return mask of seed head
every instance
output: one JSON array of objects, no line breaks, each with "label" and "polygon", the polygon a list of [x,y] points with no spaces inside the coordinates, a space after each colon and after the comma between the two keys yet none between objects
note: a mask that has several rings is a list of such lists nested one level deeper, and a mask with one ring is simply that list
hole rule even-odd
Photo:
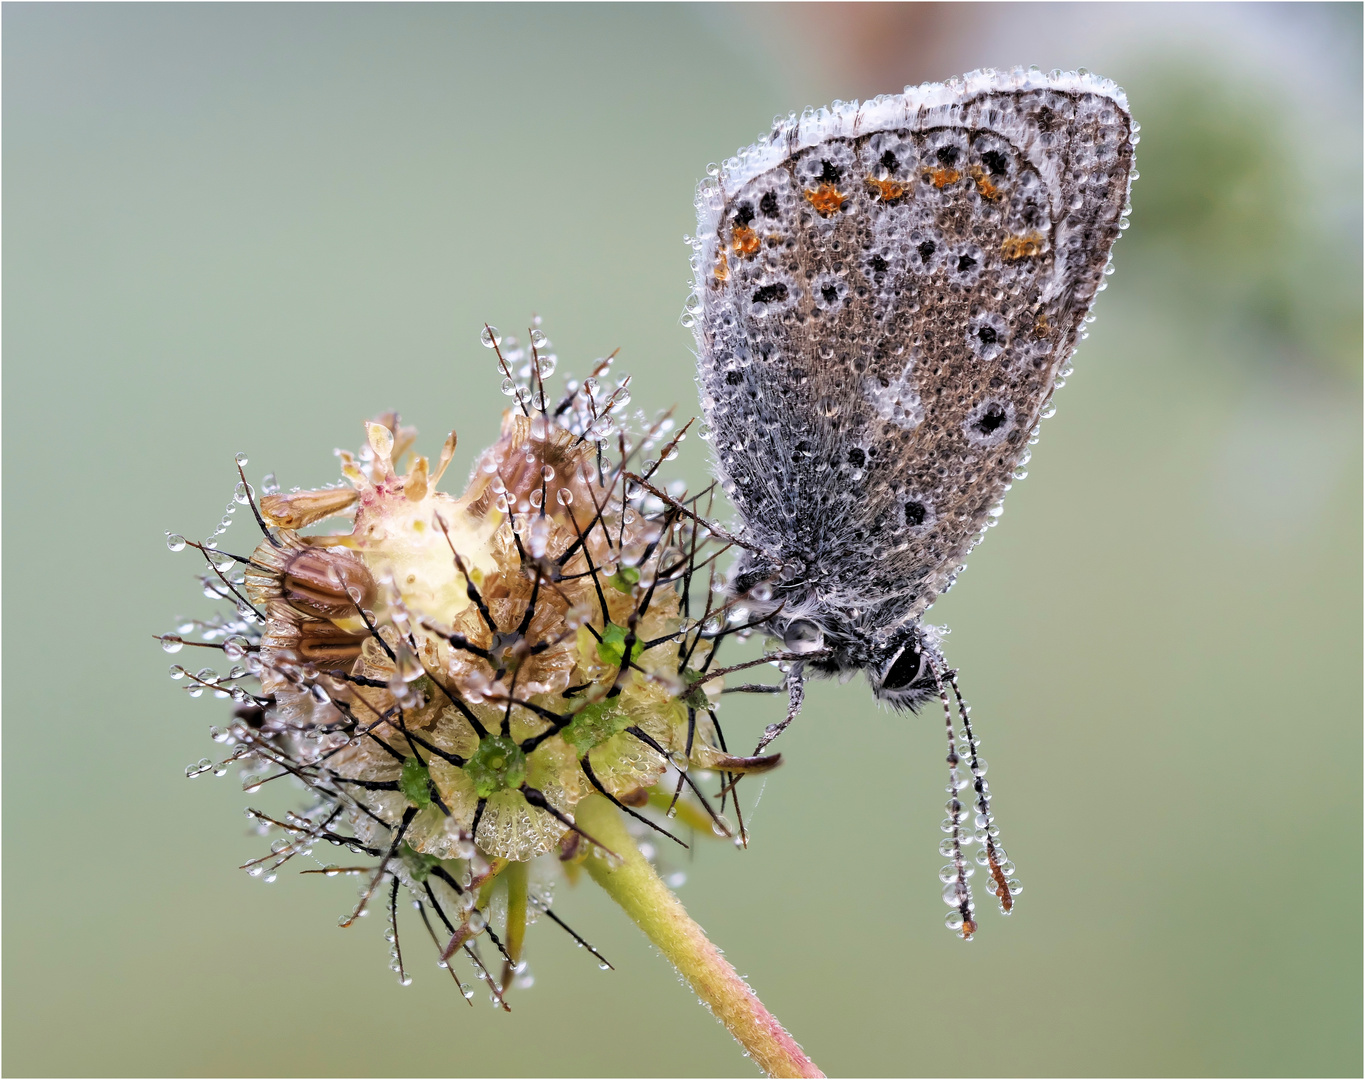
[{"label": "seed head", "polygon": [[[640,812],[655,802],[707,819],[718,834],[733,832],[723,812],[741,774],[773,767],[779,756],[739,758],[726,753],[715,709],[722,682],[707,675],[717,643],[731,632],[715,611],[714,558],[724,547],[704,518],[709,506],[672,484],[663,500],[655,461],[634,462],[656,446],[667,461],[683,438],[668,418],[628,421],[629,379],[609,385],[610,357],[551,408],[543,382],[555,360],[538,328],[527,351],[487,327],[485,336],[516,405],[504,415],[498,442],[478,455],[467,488],[458,498],[437,489],[457,446],[452,432],[434,465],[414,452],[416,433],[391,412],[368,422],[358,452],[338,451],[344,485],[283,494],[271,485],[258,496],[241,471],[236,505],[250,505],[264,536],[249,555],[225,555],[210,544],[195,545],[209,562],[205,591],[232,604],[233,614],[184,623],[162,641],[220,649],[243,662],[222,678],[205,668],[188,685],[237,702],[231,724],[213,733],[232,750],[226,762],[192,765],[191,775],[243,766],[248,792],[285,777],[305,788],[307,803],[283,818],[250,811],[263,830],[281,833],[269,854],[246,868],[270,881],[285,862],[302,854],[325,876],[355,873],[365,881],[347,926],[383,895],[388,901],[395,969],[407,979],[397,935],[396,898],[406,888],[447,967],[463,952],[500,1005],[519,971],[525,925],[549,909],[556,866],[570,871],[598,842],[574,823],[574,807],[599,792],[644,826],[681,842],[665,822]],[[346,847],[366,865],[340,868],[316,858],[328,846]],[[478,949],[482,937],[503,955],[503,978],[495,980]],[[706,769],[720,778],[719,809],[703,794],[695,775]],[[317,536],[298,531],[339,517],[343,527]]]}]

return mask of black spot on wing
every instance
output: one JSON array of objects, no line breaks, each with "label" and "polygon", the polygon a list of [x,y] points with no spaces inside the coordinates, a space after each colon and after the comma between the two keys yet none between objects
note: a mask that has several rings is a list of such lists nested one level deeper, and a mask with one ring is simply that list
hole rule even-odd
[{"label": "black spot on wing", "polygon": [[982,413],[974,425],[979,433],[983,435],[991,435],[1007,422],[1007,414],[1005,408],[1001,405],[992,402]]},{"label": "black spot on wing", "polygon": [[993,175],[1001,175],[1007,172],[1007,160],[1002,152],[995,150],[988,150],[981,155],[983,163]]}]

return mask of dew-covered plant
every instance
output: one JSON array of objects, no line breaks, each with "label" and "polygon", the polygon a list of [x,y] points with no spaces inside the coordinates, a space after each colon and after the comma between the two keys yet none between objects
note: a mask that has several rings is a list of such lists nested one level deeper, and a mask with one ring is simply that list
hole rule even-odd
[{"label": "dew-covered plant", "polygon": [[[384,911],[393,971],[405,986],[414,963],[409,930],[426,935],[433,959],[468,1000],[480,981],[496,1007],[506,1010],[512,990],[530,985],[525,935],[536,922],[553,923],[608,968],[609,962],[569,926],[553,902],[557,886],[586,874],[622,905],[765,1071],[778,1076],[820,1074],[682,908],[645,855],[708,833],[748,842],[736,788],[744,776],[773,769],[779,755],[731,755],[716,710],[726,674],[754,664],[787,662],[781,652],[723,669],[717,646],[753,631],[748,615],[717,588],[717,560],[736,540],[710,521],[712,489],[695,493],[657,476],[688,434],[669,418],[628,417],[629,378],[611,381],[611,356],[553,398],[545,388],[557,361],[538,325],[525,346],[487,326],[482,336],[512,401],[496,443],[481,453],[459,498],[437,490],[457,447],[452,431],[434,464],[415,452],[416,433],[391,412],[368,423],[359,453],[339,451],[342,482],[320,489],[281,491],[271,475],[255,490],[239,454],[237,491],[217,531],[200,544],[169,534],[171,550],[196,549],[203,558],[202,590],[229,610],[206,619],[184,619],[160,640],[169,653],[220,652],[226,671],[176,664],[170,674],[194,697],[232,699],[232,716],[210,730],[223,751],[188,768],[189,776],[240,770],[249,794],[284,783],[302,798],[284,813],[247,809],[270,849],[244,868],[269,882],[291,861],[309,875],[357,877],[360,895],[339,923],[346,928],[375,909]],[[238,508],[249,509],[263,539],[232,554],[223,540]],[[410,903],[417,920],[400,934],[399,908]],[[346,524],[328,533],[313,528],[333,519]]]}]

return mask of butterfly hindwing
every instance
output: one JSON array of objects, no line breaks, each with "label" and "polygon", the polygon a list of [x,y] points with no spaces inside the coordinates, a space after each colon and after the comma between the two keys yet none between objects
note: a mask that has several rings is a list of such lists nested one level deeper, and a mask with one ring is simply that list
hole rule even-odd
[{"label": "butterfly hindwing", "polygon": [[1100,284],[1126,204],[1133,150],[1130,119],[1113,85],[1085,77],[1054,80],[982,73],[955,87],[929,87],[804,118],[742,155],[701,197],[699,364],[702,397],[722,480],[752,539],[771,555],[787,579],[819,592],[824,606],[873,616],[880,632],[919,616],[946,586],[1008,489]]}]

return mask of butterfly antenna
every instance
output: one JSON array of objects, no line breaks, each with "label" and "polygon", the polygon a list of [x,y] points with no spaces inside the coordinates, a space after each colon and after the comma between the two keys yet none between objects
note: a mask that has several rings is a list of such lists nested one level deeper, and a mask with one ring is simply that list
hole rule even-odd
[{"label": "butterfly antenna", "polygon": [[948,918],[948,927],[956,931],[965,940],[970,940],[978,926],[973,917],[974,907],[968,878],[972,872],[963,853],[963,845],[966,835],[963,826],[967,811],[956,795],[966,784],[961,779],[958,767],[960,763],[955,737],[951,705],[944,683],[944,676],[935,657],[930,654],[929,658],[936,689],[944,710],[948,750],[946,761],[949,767],[947,815],[940,827],[949,837],[941,846],[941,853],[951,856],[952,862],[940,870],[940,879],[945,885],[944,900],[956,909]]},{"label": "butterfly antenna", "polygon": [[784,719],[780,722],[767,727],[754,752],[754,756],[758,755],[792,723],[800,712],[804,702],[804,662],[798,659],[787,674],[785,681],[789,699],[788,710]]},{"label": "butterfly antenna", "polygon": [[998,899],[1003,915],[1012,912],[1014,892],[1019,891],[1019,883],[1008,878],[1014,869],[999,841],[999,829],[991,812],[989,785],[985,778],[987,764],[978,754],[978,742],[971,727],[969,706],[961,695],[956,671],[950,670],[945,674],[957,703],[975,794],[974,806],[978,817],[978,825],[984,838],[983,851],[977,855],[977,861],[988,868],[991,878],[991,891]]}]

